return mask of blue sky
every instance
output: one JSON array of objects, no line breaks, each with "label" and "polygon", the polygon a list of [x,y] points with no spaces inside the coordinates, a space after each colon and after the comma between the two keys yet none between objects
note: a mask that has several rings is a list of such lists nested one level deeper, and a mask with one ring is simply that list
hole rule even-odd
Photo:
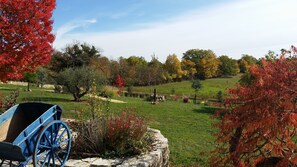
[{"label": "blue sky", "polygon": [[212,49],[219,56],[224,54],[237,59],[241,57],[241,54],[251,54],[257,57],[261,57],[269,50],[277,51],[282,48],[289,48],[291,44],[297,44],[297,36],[296,25],[297,16],[295,12],[297,5],[297,0],[187,0],[57,0],[57,6],[53,16],[54,22],[54,31],[56,38],[53,46],[57,49],[61,49],[74,41],[85,42],[94,45],[102,50],[104,55],[112,59],[116,59],[121,56],[128,57],[133,55],[142,56],[149,60],[152,54],[156,54],[159,59],[164,62],[169,54],[175,53],[181,58],[183,53],[189,49],[197,48],[202,49]]}]

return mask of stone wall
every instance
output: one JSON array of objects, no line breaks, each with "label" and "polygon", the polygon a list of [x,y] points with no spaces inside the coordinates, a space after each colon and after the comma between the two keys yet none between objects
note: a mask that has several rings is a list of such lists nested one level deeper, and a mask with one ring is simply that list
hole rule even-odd
[{"label": "stone wall", "polygon": [[170,153],[168,145],[168,140],[161,134],[159,130],[152,129],[148,129],[153,135],[155,138],[155,142],[153,143],[153,147],[152,151],[146,154],[140,155],[139,156],[126,159],[112,159],[92,158],[88,158],[80,160],[69,159],[66,164],[65,167],[115,167],[168,167],[169,165],[169,153]]}]

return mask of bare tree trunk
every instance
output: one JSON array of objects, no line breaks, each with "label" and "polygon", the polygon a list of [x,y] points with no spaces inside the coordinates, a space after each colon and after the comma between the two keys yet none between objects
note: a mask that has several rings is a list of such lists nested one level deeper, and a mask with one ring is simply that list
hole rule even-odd
[{"label": "bare tree trunk", "polygon": [[30,82],[28,82],[27,87],[27,91],[30,91]]},{"label": "bare tree trunk", "polygon": [[157,100],[156,97],[157,96],[156,93],[157,95],[156,89],[155,87],[154,92],[154,96],[153,97],[155,104]]}]

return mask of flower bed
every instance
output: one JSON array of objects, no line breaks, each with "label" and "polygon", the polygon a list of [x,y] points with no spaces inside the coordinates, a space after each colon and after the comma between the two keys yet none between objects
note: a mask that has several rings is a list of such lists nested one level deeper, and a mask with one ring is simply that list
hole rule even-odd
[{"label": "flower bed", "polygon": [[151,129],[149,127],[148,131],[152,134],[154,141],[152,145],[152,149],[150,152],[136,156],[128,158],[103,159],[98,157],[79,159],[81,160],[75,159],[69,159],[66,164],[65,167],[78,167],[76,166],[83,167],[112,167],[110,166],[127,167],[133,166],[142,167],[165,167],[169,166],[169,153],[170,153],[168,145],[168,140],[161,134],[159,130]]}]

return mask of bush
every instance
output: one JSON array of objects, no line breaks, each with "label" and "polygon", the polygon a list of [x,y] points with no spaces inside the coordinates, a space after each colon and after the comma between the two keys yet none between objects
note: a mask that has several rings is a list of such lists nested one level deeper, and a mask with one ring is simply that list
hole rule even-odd
[{"label": "bush", "polygon": [[219,91],[217,94],[218,103],[219,102],[223,102],[223,95],[222,91]]},{"label": "bush", "polygon": [[62,93],[63,91],[63,86],[59,85],[54,85],[54,92],[57,93]]},{"label": "bush", "polygon": [[78,115],[78,120],[76,123],[72,123],[72,127],[77,133],[77,138],[76,138],[71,151],[71,156],[77,158],[97,156],[104,157],[124,157],[139,154],[144,152],[148,150],[152,142],[150,135],[147,132],[147,127],[145,122],[143,118],[139,117],[135,114],[133,114],[131,109],[127,109],[123,110],[121,114],[117,116],[113,116],[113,115],[109,110],[109,103],[94,98],[90,98],[88,103],[90,107],[90,113],[86,113],[80,112]]},{"label": "bush", "polygon": [[128,110],[127,112],[123,111],[119,116],[113,117],[109,120],[108,125],[107,136],[106,140],[108,148],[113,151],[116,155],[120,156],[127,155],[132,155],[139,154],[145,150],[146,150],[146,143],[143,143],[143,138],[147,130],[147,127],[145,123],[144,124],[144,119],[133,114]]},{"label": "bush", "polygon": [[13,106],[16,105],[17,98],[19,97],[19,90],[15,90],[8,95],[9,96],[3,97],[5,98],[1,100],[0,98],[0,113],[2,113]]},{"label": "bush", "polygon": [[189,101],[189,97],[184,97],[183,100],[184,103],[188,103]]},{"label": "bush", "polygon": [[128,94],[132,94],[133,92],[133,85],[128,85],[127,90]]},{"label": "bush", "polygon": [[105,88],[99,95],[103,97],[110,98],[117,96],[117,92],[111,89]]}]

